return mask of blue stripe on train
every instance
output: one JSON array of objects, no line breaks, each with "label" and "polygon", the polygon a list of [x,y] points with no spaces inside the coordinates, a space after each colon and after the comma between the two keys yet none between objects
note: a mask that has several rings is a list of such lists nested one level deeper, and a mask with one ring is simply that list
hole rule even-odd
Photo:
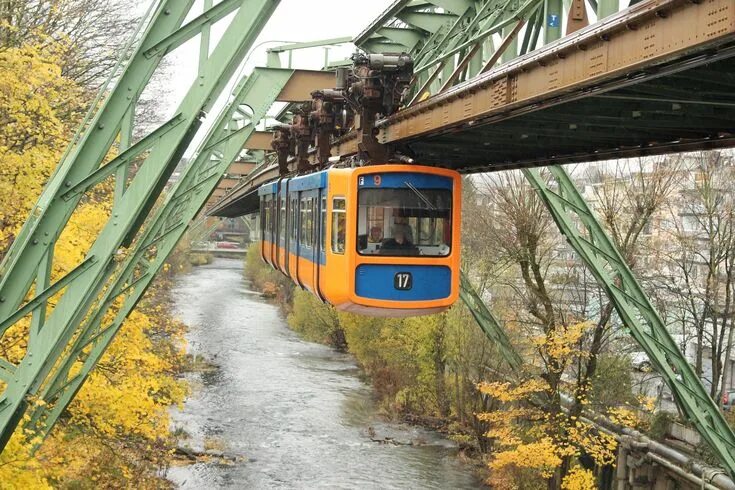
[{"label": "blue stripe on train", "polygon": [[[422,301],[443,299],[449,297],[451,293],[451,268],[444,266],[413,265],[399,265],[366,264],[358,266],[356,273],[356,294],[361,297],[371,299],[397,301]],[[395,278],[397,273],[410,273],[412,276],[413,288],[407,291],[395,289]]]},{"label": "blue stripe on train", "polygon": [[[360,177],[358,182],[359,188],[408,188],[407,183],[411,184],[418,189],[445,189],[452,190],[453,186],[453,180],[449,177],[432,174],[427,174],[402,172],[400,173],[384,173],[368,174]],[[376,182],[376,176],[380,177]]]}]

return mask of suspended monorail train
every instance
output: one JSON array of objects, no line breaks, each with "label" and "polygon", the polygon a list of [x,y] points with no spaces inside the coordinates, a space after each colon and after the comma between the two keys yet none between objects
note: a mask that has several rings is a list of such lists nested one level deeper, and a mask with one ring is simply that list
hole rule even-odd
[{"label": "suspended monorail train", "polygon": [[288,276],[298,285],[340,310],[373,316],[407,317],[437,313],[450,307],[459,296],[461,177],[456,171],[425,166],[388,164],[354,168],[335,168],[266,184],[259,189],[260,205],[260,249],[263,260]]}]

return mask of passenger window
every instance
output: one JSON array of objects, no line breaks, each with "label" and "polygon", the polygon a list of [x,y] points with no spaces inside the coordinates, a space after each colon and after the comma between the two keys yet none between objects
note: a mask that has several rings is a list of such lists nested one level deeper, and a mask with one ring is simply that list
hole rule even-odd
[{"label": "passenger window", "polygon": [[346,202],[344,198],[334,198],[333,201],[332,224],[332,252],[336,254],[345,254],[346,227]]},{"label": "passenger window", "polygon": [[298,200],[292,198],[291,205],[291,238],[294,242],[297,238],[298,228]]},{"label": "passenger window", "polygon": [[265,198],[261,197],[260,212],[260,220],[259,224],[260,232],[260,236],[261,240],[265,238],[265,230],[266,218],[265,220],[266,212],[266,207]]},{"label": "passenger window", "polygon": [[322,196],[321,200],[320,221],[320,248],[323,253],[326,249],[326,197]]},{"label": "passenger window", "polygon": [[281,204],[279,230],[279,240],[286,240],[286,199],[281,197],[280,202]]},{"label": "passenger window", "polygon": [[308,228],[307,201],[305,198],[302,198],[300,202],[300,218],[301,216],[300,225],[300,234],[299,241],[302,246],[308,246],[308,237],[307,232]]}]

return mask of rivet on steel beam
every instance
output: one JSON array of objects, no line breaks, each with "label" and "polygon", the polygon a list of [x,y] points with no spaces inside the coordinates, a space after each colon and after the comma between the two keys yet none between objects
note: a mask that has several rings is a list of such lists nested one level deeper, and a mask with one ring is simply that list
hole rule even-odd
[{"label": "rivet on steel beam", "polygon": [[0,303],[4,303],[6,300],[6,298],[4,297],[0,297]]},{"label": "rivet on steel beam", "polygon": [[39,243],[37,239],[34,239],[32,242],[33,245],[37,245]]},{"label": "rivet on steel beam", "polygon": [[69,188],[73,185],[72,184],[70,181],[66,181],[65,183],[65,187]]},{"label": "rivet on steel beam", "polygon": [[104,129],[105,125],[102,121],[98,126],[99,131],[100,130]]},{"label": "rivet on steel beam", "polygon": [[171,14],[171,10],[167,8],[164,12],[165,15],[169,15]]}]

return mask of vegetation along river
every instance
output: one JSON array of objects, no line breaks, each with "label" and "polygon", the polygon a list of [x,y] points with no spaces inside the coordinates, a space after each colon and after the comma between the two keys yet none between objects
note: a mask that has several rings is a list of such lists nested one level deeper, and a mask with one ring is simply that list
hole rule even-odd
[{"label": "vegetation along river", "polygon": [[190,436],[181,443],[197,451],[212,449],[237,458],[232,462],[213,460],[172,468],[168,472],[169,479],[182,488],[438,488],[475,488],[479,485],[470,468],[459,462],[455,445],[438,434],[418,428],[384,421],[377,412],[370,387],[360,379],[360,372],[351,357],[324,346],[303,341],[288,328],[276,305],[270,304],[254,291],[243,277],[242,261],[218,259],[211,265],[200,267],[179,279],[174,296],[178,312],[188,327],[189,353],[210,360],[218,368],[190,375],[192,393],[183,410],[174,415],[176,425]]}]

